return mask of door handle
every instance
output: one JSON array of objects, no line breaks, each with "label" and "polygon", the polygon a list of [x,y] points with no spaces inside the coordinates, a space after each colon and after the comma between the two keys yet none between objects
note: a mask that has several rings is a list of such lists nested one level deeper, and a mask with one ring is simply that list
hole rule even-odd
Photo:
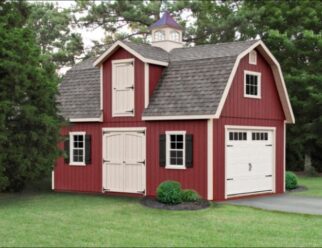
[{"label": "door handle", "polygon": [[251,163],[247,164],[249,165],[249,171],[253,170],[252,169],[252,164]]}]

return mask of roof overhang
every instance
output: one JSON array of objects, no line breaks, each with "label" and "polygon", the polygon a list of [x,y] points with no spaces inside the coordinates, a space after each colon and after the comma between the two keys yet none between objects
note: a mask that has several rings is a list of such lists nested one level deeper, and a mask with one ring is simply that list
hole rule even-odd
[{"label": "roof overhang", "polygon": [[150,121],[167,120],[195,120],[208,119],[212,119],[216,117],[213,115],[179,115],[177,116],[144,116],[143,115],[142,120],[146,121]]},{"label": "roof overhang", "polygon": [[295,123],[295,119],[289,98],[286,86],[280,65],[276,59],[263,42],[263,41],[259,40],[244,51],[238,55],[234,65],[233,70],[232,70],[225,89],[217,109],[215,116],[215,118],[219,118],[223,109],[226,100],[235,75],[241,60],[245,56],[254,49],[257,49],[270,65],[271,66],[276,85],[280,99],[287,123]]},{"label": "roof overhang", "polygon": [[109,57],[120,47],[121,47],[136,57],[143,62],[146,63],[164,66],[168,66],[168,62],[160,61],[147,58],[144,57],[140,54],[125,44],[121,41],[116,41],[115,43],[96,60],[95,60],[93,64],[94,66],[98,66],[104,62]]}]

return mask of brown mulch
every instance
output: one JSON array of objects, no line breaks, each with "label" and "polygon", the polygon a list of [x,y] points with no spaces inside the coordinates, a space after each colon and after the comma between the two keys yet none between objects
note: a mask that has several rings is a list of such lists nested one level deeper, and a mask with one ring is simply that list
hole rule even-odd
[{"label": "brown mulch", "polygon": [[198,210],[207,208],[210,206],[210,202],[206,200],[202,199],[196,202],[185,202],[178,204],[174,205],[166,204],[159,202],[154,198],[146,197],[145,197],[140,200],[141,204],[147,207],[159,209],[170,210]]}]

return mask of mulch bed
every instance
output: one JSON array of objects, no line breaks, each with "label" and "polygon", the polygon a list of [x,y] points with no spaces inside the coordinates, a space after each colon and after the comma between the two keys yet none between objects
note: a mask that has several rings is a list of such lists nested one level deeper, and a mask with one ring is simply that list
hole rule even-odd
[{"label": "mulch bed", "polygon": [[210,202],[206,200],[202,199],[196,202],[185,202],[178,204],[175,205],[165,204],[157,201],[155,198],[145,197],[140,200],[141,204],[147,207],[159,209],[170,210],[198,210],[202,209],[207,208],[210,206]]},{"label": "mulch bed", "polygon": [[292,192],[299,192],[306,191],[309,189],[305,186],[302,186],[300,184],[297,188],[290,190],[288,190],[286,191],[291,193]]}]

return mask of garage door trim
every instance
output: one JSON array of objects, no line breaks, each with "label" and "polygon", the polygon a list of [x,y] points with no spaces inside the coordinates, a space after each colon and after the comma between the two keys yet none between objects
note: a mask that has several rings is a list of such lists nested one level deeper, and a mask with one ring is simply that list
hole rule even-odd
[{"label": "garage door trim", "polygon": [[105,134],[109,132],[139,132],[144,134],[144,138],[145,154],[145,170],[144,174],[145,182],[145,186],[144,195],[146,195],[147,189],[147,182],[146,178],[147,172],[146,174],[147,167],[146,160],[147,162],[146,155],[146,137],[147,133],[146,131],[146,127],[112,127],[110,128],[102,128],[102,172],[102,192],[108,192],[106,191],[108,190],[104,189],[104,184],[106,181],[106,175],[104,172],[104,161],[103,154],[106,148],[105,140],[103,139],[104,135]]},{"label": "garage door trim", "polygon": [[[276,192],[276,127],[258,126],[254,126],[232,125],[225,125],[225,135],[224,133],[225,139],[224,150],[225,156],[224,161],[225,159],[225,168],[224,172],[225,174],[224,178],[225,182],[224,184],[225,190],[225,199],[232,198],[240,196],[255,195],[257,194],[274,193]],[[228,135],[227,135],[229,130],[241,130],[254,131],[252,130],[259,131],[272,131],[272,144],[273,148],[272,155],[273,156],[272,161],[272,191],[251,192],[251,193],[240,194],[231,196],[227,195],[227,151]]]}]

